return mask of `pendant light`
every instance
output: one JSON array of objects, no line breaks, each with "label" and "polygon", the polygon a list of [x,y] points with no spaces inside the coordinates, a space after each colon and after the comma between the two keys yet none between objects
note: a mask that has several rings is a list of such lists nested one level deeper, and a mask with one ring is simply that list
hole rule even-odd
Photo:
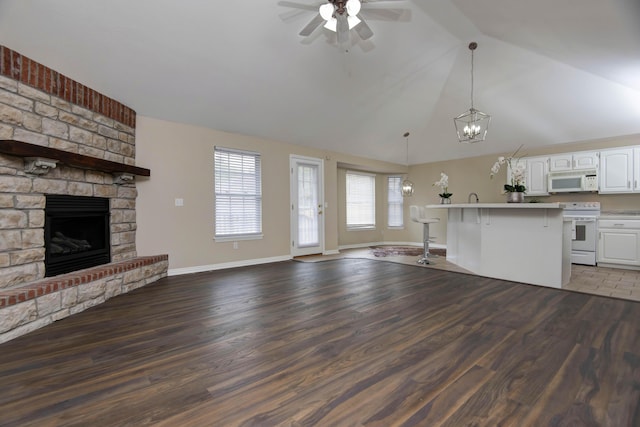
[{"label": "pendant light", "polygon": [[473,99],[474,78],[473,74],[474,70],[474,51],[477,47],[477,42],[471,42],[468,47],[471,51],[471,106],[469,110],[453,119],[456,129],[459,142],[468,143],[474,143],[484,141],[486,136],[490,121],[491,121],[491,116],[480,111],[474,108]]},{"label": "pendant light", "polygon": [[[411,197],[414,193],[414,183],[409,180],[405,178],[402,183],[401,192],[403,197]],[[409,142],[408,138],[411,133],[407,132],[403,135],[406,139],[406,164],[408,169],[409,163]]]}]

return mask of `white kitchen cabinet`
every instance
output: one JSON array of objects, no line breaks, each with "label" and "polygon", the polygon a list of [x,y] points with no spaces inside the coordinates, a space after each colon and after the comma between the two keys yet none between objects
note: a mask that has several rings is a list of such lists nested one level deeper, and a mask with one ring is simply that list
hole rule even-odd
[{"label": "white kitchen cabinet", "polygon": [[634,192],[640,192],[640,147],[636,147],[635,149],[634,147],[634,159],[633,186]]},{"label": "white kitchen cabinet", "polygon": [[[634,177],[634,148],[619,148],[621,149],[604,150],[600,152],[600,170],[599,174],[600,184],[600,194],[615,193],[630,193],[634,191],[632,186]],[[635,167],[640,168],[640,163]]]},{"label": "white kitchen cabinet", "polygon": [[526,158],[526,196],[537,196],[548,195],[548,182],[547,177],[549,169],[549,156],[542,156],[540,157],[532,157]]},{"label": "white kitchen cabinet", "polygon": [[549,170],[554,172],[559,171],[568,171],[572,170],[573,158],[571,152],[562,154],[550,156],[550,161]]},{"label": "white kitchen cabinet", "polygon": [[[538,157],[526,157],[520,158],[517,162],[513,162],[514,167],[521,165],[525,168],[525,183],[526,191],[525,196],[545,196],[549,194],[547,190],[548,184],[547,176],[549,171],[549,156],[540,156]],[[511,184],[512,170],[509,168],[507,172],[507,184]]]},{"label": "white kitchen cabinet", "polygon": [[579,152],[573,154],[573,170],[597,169],[599,164],[599,159],[598,152]]},{"label": "white kitchen cabinet", "polygon": [[640,220],[616,219],[599,219],[598,264],[611,264],[633,266],[640,266]]},{"label": "white kitchen cabinet", "polygon": [[550,156],[549,170],[553,172],[560,171],[582,170],[589,169],[597,169],[598,165],[598,152],[577,152],[575,153],[567,153]]}]

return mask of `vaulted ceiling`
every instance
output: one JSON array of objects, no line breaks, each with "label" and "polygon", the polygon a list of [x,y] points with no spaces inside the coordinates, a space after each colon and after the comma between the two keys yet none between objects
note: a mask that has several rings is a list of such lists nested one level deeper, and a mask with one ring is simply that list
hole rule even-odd
[{"label": "vaulted ceiling", "polygon": [[[410,131],[410,164],[475,156],[512,150],[522,144],[533,147],[640,133],[640,2],[636,0],[449,0],[365,0],[361,14],[375,34],[364,42],[352,31],[348,54],[336,44],[335,33],[320,27],[307,38],[297,35],[314,17],[322,0],[260,1],[162,0],[62,0],[0,0],[0,43],[58,71],[133,108],[140,115],[405,164],[406,160],[404,132]],[[493,116],[486,142],[470,145],[457,143],[452,118],[470,108],[470,53],[468,43],[476,40],[474,106]],[[187,141],[175,141],[177,150]]]}]

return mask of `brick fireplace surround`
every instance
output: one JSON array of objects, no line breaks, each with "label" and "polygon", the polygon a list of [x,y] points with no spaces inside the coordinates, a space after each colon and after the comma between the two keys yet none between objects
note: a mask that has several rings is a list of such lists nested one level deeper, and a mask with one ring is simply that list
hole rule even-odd
[{"label": "brick fireplace surround", "polygon": [[[112,297],[152,283],[167,275],[168,255],[138,257],[135,244],[137,191],[134,181],[119,183],[111,173],[75,167],[59,163],[45,175],[25,172],[26,160],[18,156],[0,154],[0,343],[4,342],[103,302]],[[4,46],[0,46],[0,140],[19,141],[127,165],[135,165],[135,112],[122,104],[68,78]],[[45,278],[44,213],[46,193],[110,198],[111,263],[62,275]]]}]

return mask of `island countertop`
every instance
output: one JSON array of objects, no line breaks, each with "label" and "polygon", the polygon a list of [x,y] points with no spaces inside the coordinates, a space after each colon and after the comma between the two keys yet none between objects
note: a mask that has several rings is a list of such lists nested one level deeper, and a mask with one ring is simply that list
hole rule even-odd
[{"label": "island countertop", "polygon": [[495,278],[551,287],[560,288],[569,282],[571,273],[571,252],[572,222],[564,217],[565,203],[466,203],[462,204],[438,204],[425,206],[434,209],[444,209],[447,214],[447,237],[446,260],[478,275]]},{"label": "island countertop", "polygon": [[564,209],[566,204],[557,202],[555,203],[473,203],[451,204],[438,204],[426,205],[426,208],[443,208],[447,209],[454,208],[479,208],[488,209],[486,208],[495,209],[493,208],[503,209],[507,208],[512,209]]}]

